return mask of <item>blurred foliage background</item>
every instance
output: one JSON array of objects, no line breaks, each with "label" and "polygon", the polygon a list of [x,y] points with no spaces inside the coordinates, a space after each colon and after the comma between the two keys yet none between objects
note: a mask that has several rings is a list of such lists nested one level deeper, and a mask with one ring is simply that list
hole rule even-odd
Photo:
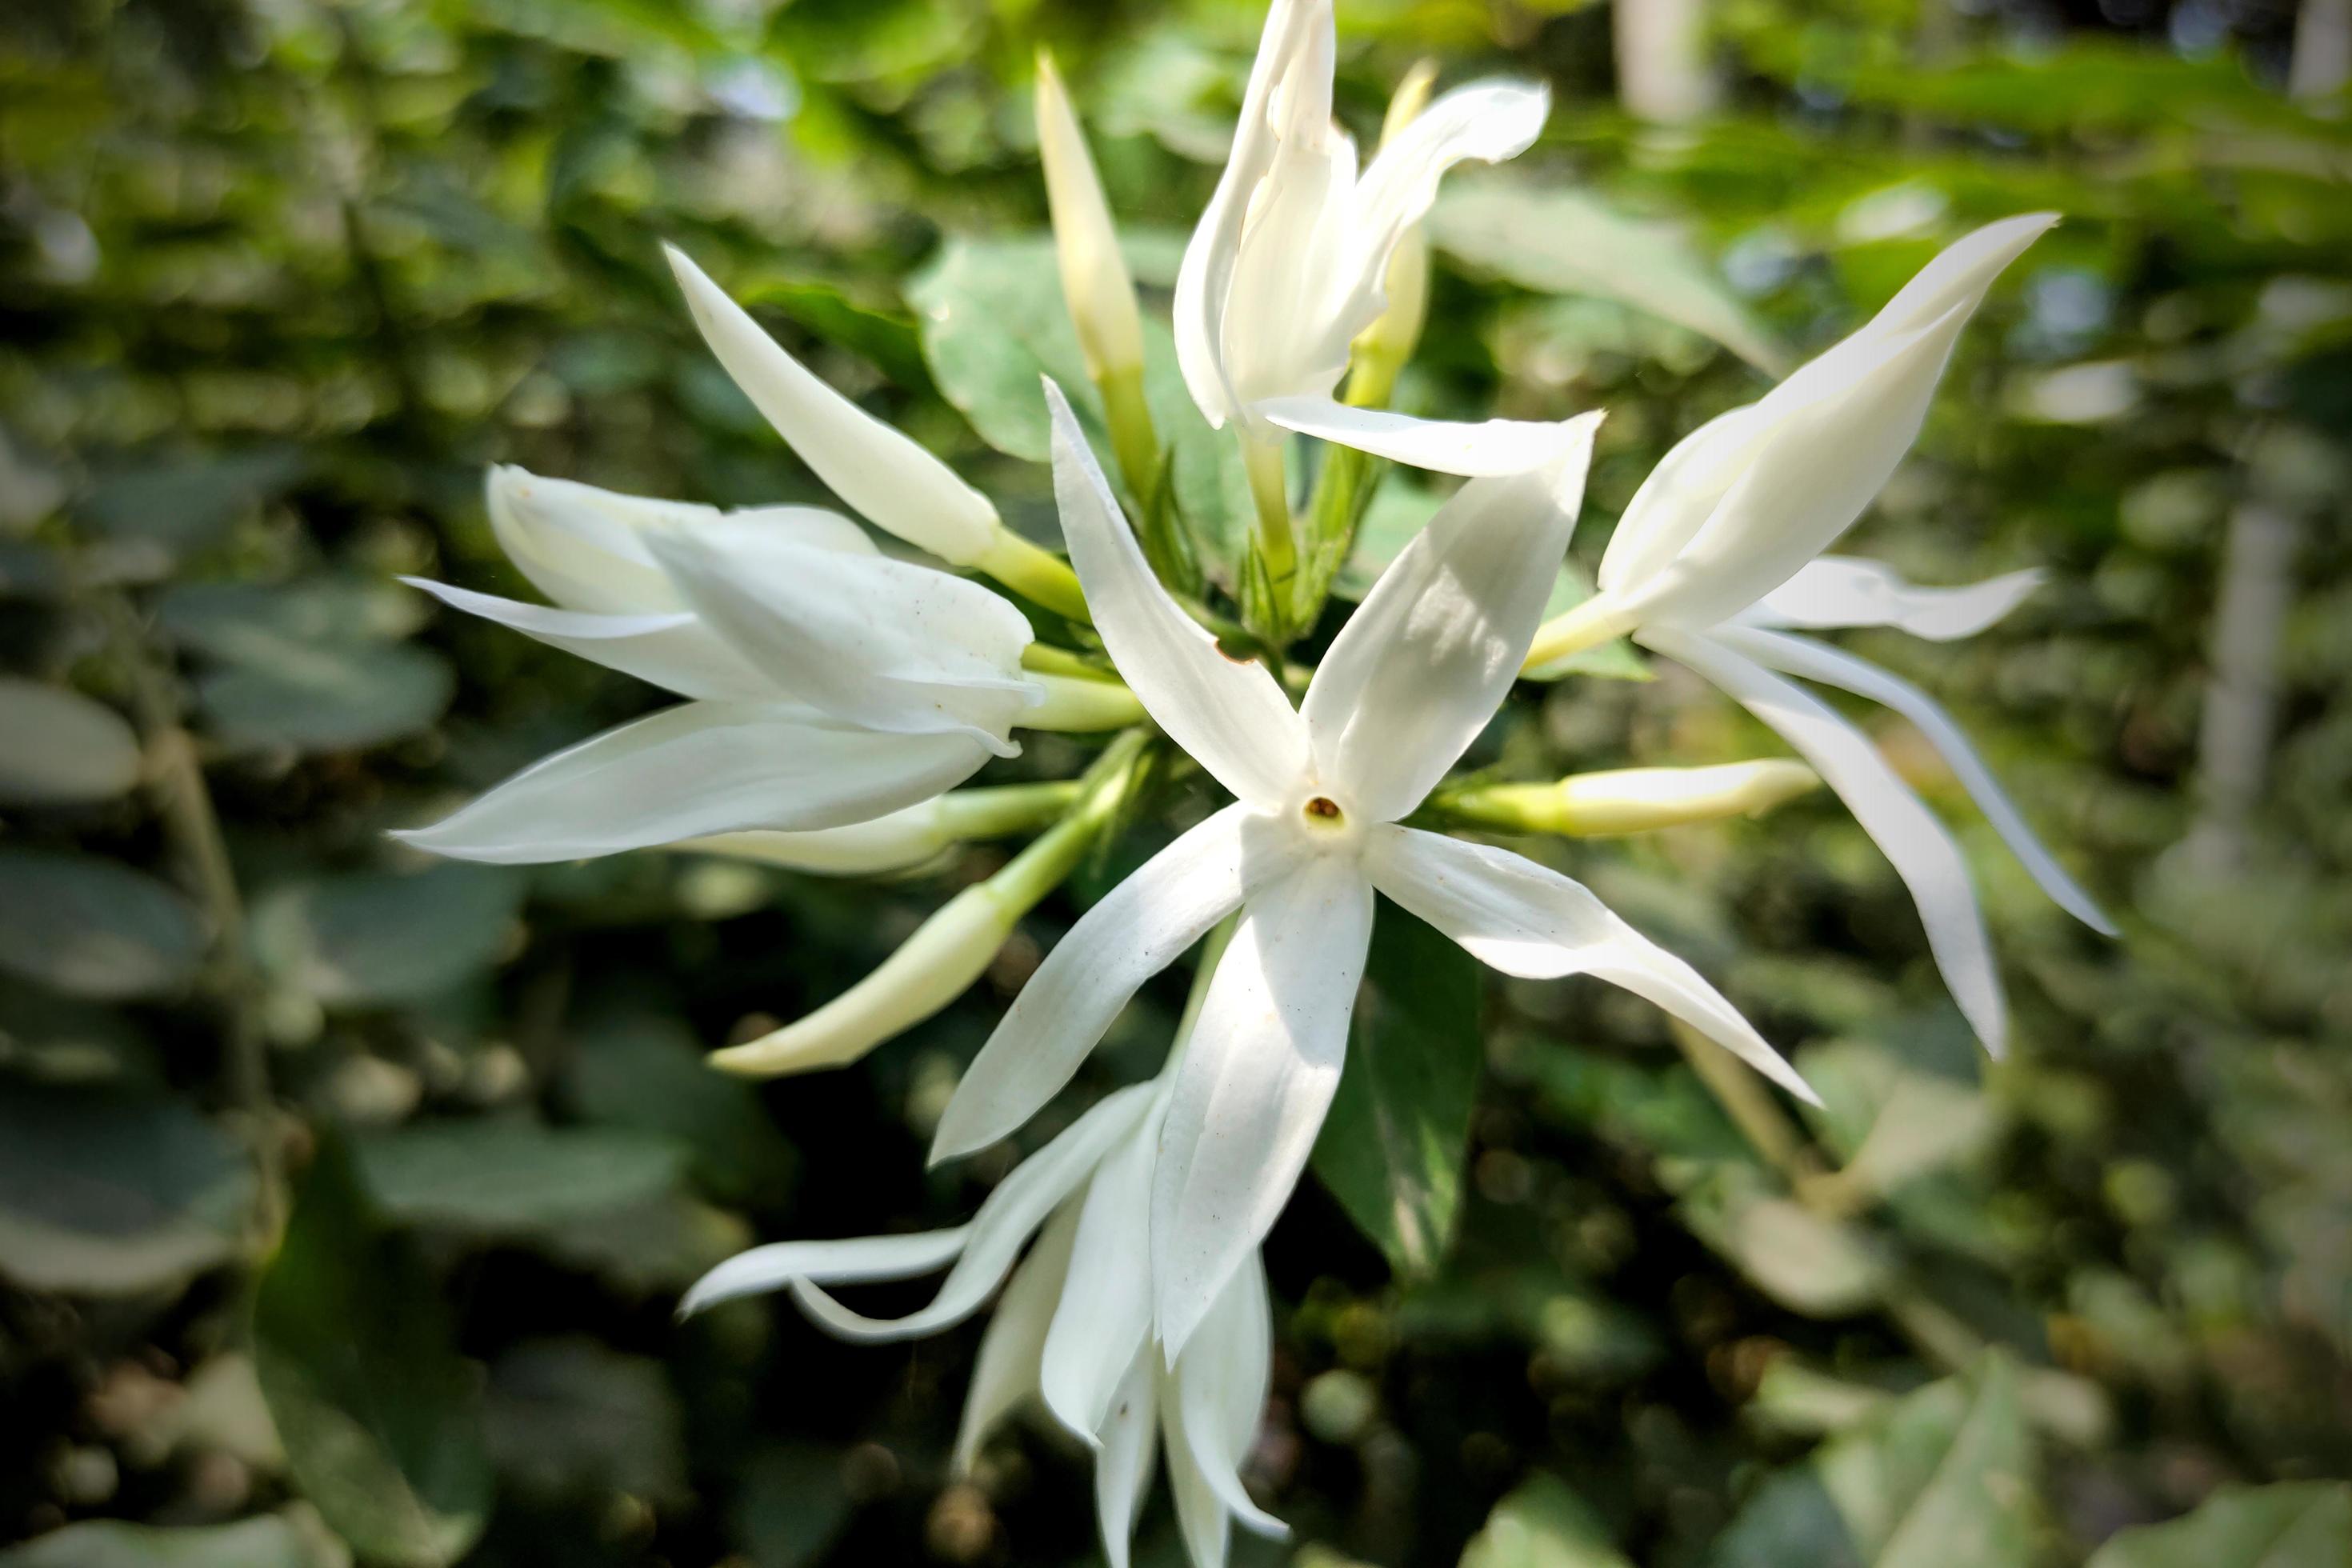
[{"label": "blurred foliage background", "polygon": [[[663,853],[529,871],[419,862],[382,837],[650,700],[646,689],[493,628],[432,613],[396,572],[513,591],[480,508],[488,462],[722,505],[821,498],[696,342],[656,247],[681,242],[820,371],[950,456],[1040,538],[1054,531],[1040,441],[984,390],[1067,357],[1027,106],[1034,49],[1050,43],[1074,84],[1141,279],[1161,295],[1220,156],[1261,13],[1244,0],[15,0],[0,16],[0,1533],[5,1565],[1068,1563],[1095,1560],[1085,1457],[1040,1427],[1001,1438],[968,1482],[945,1471],[975,1330],[905,1346],[841,1346],[770,1301],[672,1324],[677,1289],[751,1240],[940,1225],[965,1214],[1012,1156],[924,1173],[922,1143],[961,1064],[1076,910],[1155,846],[1140,832],[1043,910],[962,1004],[852,1069],[754,1088],[706,1072],[698,1053],[836,994],[996,851],[876,889]],[[1971,327],[1920,445],[1853,544],[1937,584],[2038,564],[2050,583],[2011,622],[1966,645],[1866,647],[1944,697],[2127,933],[2106,944],[2042,901],[1913,735],[1877,731],[1970,844],[2019,1015],[2012,1060],[1985,1062],[1944,995],[1892,870],[1826,795],[1758,823],[1574,847],[1567,865],[1724,986],[1827,1095],[1813,1117],[1675,1047],[1658,1014],[1596,984],[1489,984],[1466,1153],[1423,1173],[1441,1247],[1369,1240],[1312,1181],[1273,1236],[1277,1377],[1251,1477],[1296,1540],[1236,1543],[1238,1562],[1401,1565],[2342,1564],[2352,1551],[2352,134],[2336,0],[1661,0],[1704,22],[1698,50],[1637,38],[1633,0],[1344,0],[1340,103],[1361,137],[1412,61],[1549,77],[1558,102],[1546,140],[1514,166],[1458,180],[1437,212],[1433,321],[1399,400],[1419,413],[1544,417],[1609,406],[1576,560],[1591,564],[1637,481],[1674,438],[1853,325],[1965,226],[2035,207],[2065,212]],[[1777,752],[1731,704],[1669,670],[1568,681],[1507,710],[1475,760],[1519,776]],[[1183,993],[1181,971],[1146,995],[1089,1070],[1090,1092],[1152,1070]],[[1074,744],[1036,736],[1027,767],[1069,772]],[[1160,1501],[1139,1555],[1181,1561]]]}]

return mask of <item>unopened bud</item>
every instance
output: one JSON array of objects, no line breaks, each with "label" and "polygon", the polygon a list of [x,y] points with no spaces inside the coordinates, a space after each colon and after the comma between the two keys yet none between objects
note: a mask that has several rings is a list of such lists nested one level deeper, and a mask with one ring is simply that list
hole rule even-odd
[{"label": "unopened bud", "polygon": [[[675,851],[712,855],[819,875],[846,877],[882,874],[919,867],[959,842],[1007,837],[1044,827],[1064,814],[1078,796],[1075,780],[1045,784],[977,788],[949,793],[866,822],[813,831],[750,830],[691,838],[667,847]],[[1109,689],[1124,693],[1125,688],[1110,683]]]},{"label": "unopened bud", "polygon": [[1118,373],[1139,373],[1143,361],[1142,329],[1135,292],[1099,179],[1068,97],[1048,55],[1039,53],[1034,98],[1038,139],[1065,295],[1091,376],[1098,382]]},{"label": "unopened bud", "polygon": [[756,1040],[712,1053],[710,1065],[745,1076],[774,1076],[847,1065],[906,1029],[937,1013],[967,989],[989,967],[1021,912],[1008,905],[985,883],[966,889],[926,921],[908,942],[863,980],[812,1014]]},{"label": "unopened bud", "polygon": [[[1399,237],[1383,279],[1385,304],[1381,315],[1354,340],[1347,401],[1360,406],[1385,406],[1404,364],[1411,357],[1425,325],[1429,295],[1430,248],[1422,228],[1415,225]],[[1436,76],[1435,62],[1423,58],[1408,72],[1391,98],[1383,124],[1382,144],[1392,142],[1427,106]]]},{"label": "unopened bud", "polygon": [[1706,767],[1632,769],[1573,775],[1551,784],[1493,785],[1459,792],[1436,803],[1444,815],[1459,824],[1506,832],[1593,837],[1620,835],[1730,817],[1758,816],[1819,786],[1821,781],[1810,767],[1789,759],[1769,759]]}]

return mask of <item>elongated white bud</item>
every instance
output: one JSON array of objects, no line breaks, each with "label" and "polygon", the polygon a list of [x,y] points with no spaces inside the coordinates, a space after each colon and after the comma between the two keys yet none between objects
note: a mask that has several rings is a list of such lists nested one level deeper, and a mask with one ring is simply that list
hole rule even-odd
[{"label": "elongated white bud", "polygon": [[967,889],[925,921],[907,942],[864,979],[814,1013],[751,1042],[717,1051],[709,1059],[713,1067],[749,1076],[774,1076],[846,1065],[948,1005],[985,972],[1021,913],[984,883]]},{"label": "elongated white bud", "polygon": [[1439,809],[1457,822],[1503,832],[1549,833],[1580,837],[1614,836],[1729,817],[1758,816],[1818,787],[1821,781],[1809,766],[1787,759],[1767,759],[1717,766],[1630,769],[1574,775],[1549,784],[1494,785],[1460,792],[1439,801]]},{"label": "elongated white bud", "polygon": [[1098,382],[1117,374],[1139,372],[1144,361],[1141,322],[1131,278],[1118,243],[1114,223],[1094,163],[1067,94],[1049,55],[1039,52],[1034,93],[1037,134],[1064,291],[1091,377]]},{"label": "elongated white bud", "polygon": [[664,247],[704,339],[737,384],[808,467],[851,507],[877,526],[950,563],[970,566],[987,555],[1002,531],[996,510],[988,500],[912,439],[859,407],[800,364],[677,247]]},{"label": "elongated white bud", "polygon": [[836,828],[801,832],[753,830],[696,837],[666,847],[672,850],[743,859],[819,875],[844,876],[875,875],[915,868],[959,843],[1010,837],[1045,827],[1068,811],[1082,793],[1076,780],[969,789],[950,792],[871,821]]}]

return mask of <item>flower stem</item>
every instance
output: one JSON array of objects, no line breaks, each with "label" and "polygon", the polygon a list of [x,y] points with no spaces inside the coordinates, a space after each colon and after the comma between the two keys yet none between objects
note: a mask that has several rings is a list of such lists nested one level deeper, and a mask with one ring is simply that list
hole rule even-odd
[{"label": "flower stem", "polygon": [[1246,471],[1255,510],[1257,555],[1264,565],[1270,603],[1263,609],[1276,624],[1266,628],[1278,643],[1289,622],[1288,603],[1298,564],[1289,506],[1285,452],[1286,437],[1278,431],[1269,435],[1243,431],[1240,437]]},{"label": "flower stem", "polygon": [[987,550],[969,564],[1042,606],[1078,624],[1092,624],[1082,588],[1072,568],[1061,558],[1000,525]]},{"label": "flower stem", "polygon": [[1093,677],[1080,678],[1034,671],[1032,678],[1045,689],[1045,700],[1015,719],[1017,727],[1045,731],[1088,732],[1119,729],[1143,722],[1149,717],[1139,700],[1122,682]]}]

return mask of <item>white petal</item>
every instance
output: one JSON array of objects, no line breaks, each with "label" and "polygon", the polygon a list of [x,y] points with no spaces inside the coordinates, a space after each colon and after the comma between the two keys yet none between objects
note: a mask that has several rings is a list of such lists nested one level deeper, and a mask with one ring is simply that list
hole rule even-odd
[{"label": "white petal", "polygon": [[2037,837],[1950,715],[1918,687],[1858,658],[1805,638],[1768,631],[1733,628],[1721,633],[1721,642],[1772,669],[1837,687],[1893,709],[1910,721],[1933,744],[2026,870],[2057,904],[2102,934],[2116,936],[2118,931],[2087,892],[2068,874]]},{"label": "white petal", "polygon": [[1278,152],[1276,91],[1286,87],[1294,93],[1321,93],[1322,115],[1328,121],[1336,39],[1331,0],[1274,0],[1267,15],[1226,166],[1186,248],[1175,289],[1173,313],[1180,367],[1196,404],[1213,428],[1242,413],[1242,403],[1223,363],[1227,304],[1253,199]]},{"label": "white petal", "polygon": [[1352,1005],[1365,960],[1371,922],[1371,889],[1351,856],[1318,857],[1253,895],[1217,968],[1177,1072],[1155,1177],[1150,1225],[1160,1339],[1170,1360],[1179,1354],[1216,1299],[1269,1230],[1297,1181],[1338,1081]]},{"label": "white petal", "polygon": [[721,1301],[779,1289],[802,1278],[842,1284],[908,1279],[944,1268],[964,1249],[970,1226],[938,1231],[831,1240],[778,1243],[755,1247],[731,1257],[707,1272],[682,1298],[677,1314],[688,1317]]},{"label": "white petal", "polygon": [[1387,826],[1375,830],[1366,863],[1379,891],[1460,943],[1472,956],[1507,973],[1533,979],[1588,973],[1635,993],[1691,1025],[1799,1097],[1819,1104],[1811,1089],[1728,1002],[1684,961],[1665,952],[1622,921],[1583,885],[1511,852],[1412,829]]},{"label": "white petal", "polygon": [[543,594],[568,608],[600,613],[653,614],[684,608],[644,546],[642,531],[650,524],[708,521],[719,517],[716,508],[630,496],[570,481],[540,477],[514,466],[495,466],[486,478],[486,503],[494,535],[509,558]]},{"label": "white petal", "polygon": [[1964,859],[1948,832],[1881,756],[1868,737],[1811,694],[1716,640],[1693,635],[1657,633],[1641,640],[1689,667],[1782,735],[1824,779],[1892,863],[1915,899],[1935,958],[1957,1002],[1988,1050],[1998,1057],[2005,1047],[2006,1010],[1999,976]]},{"label": "white petal", "polygon": [[1237,804],[1222,810],[1168,846],[1083,915],[1034,972],[968,1070],[940,1120],[930,1154],[933,1163],[973,1152],[1017,1129],[1066,1083],[1140,985],[1170,964],[1240,903],[1254,882],[1277,873],[1280,862],[1264,843],[1249,808]]},{"label": "white petal", "polygon": [[1124,1143],[1106,1157],[1085,1194],[1066,1281],[1044,1345],[1039,1381],[1045,1405],[1072,1433],[1092,1443],[1105,1420],[1120,1383],[1151,1335],[1150,1259],[1148,1227],[1151,1176],[1158,1139],[1158,1118],[1148,1116]]},{"label": "white petal", "polygon": [[[1774,590],[1850,528],[1895,470],[1916,438],[1966,314],[1957,309],[1916,331],[1894,336],[1863,335],[1801,371],[1760,405],[1749,434],[1758,443],[1751,459],[1646,598],[1653,620],[1695,629],[1727,618]],[[1817,393],[1778,419],[1782,395],[1802,386]]]},{"label": "white petal", "polygon": [[1322,77],[1320,106],[1306,82],[1288,83],[1276,102],[1288,105],[1291,120],[1279,130],[1276,154],[1251,202],[1227,297],[1221,350],[1224,370],[1251,424],[1261,427],[1254,408],[1263,399],[1284,395],[1328,395],[1347,370],[1354,333],[1342,315],[1355,299],[1349,269],[1357,170],[1355,144],[1329,119],[1328,70]]},{"label": "white petal", "polygon": [[665,247],[693,317],[709,346],[741,389],[815,475],[861,515],[882,530],[955,563],[968,564],[985,553],[1000,523],[993,505],[940,460],[905,435],[868,414],[825,384],[789,354],[676,247]]},{"label": "white petal", "polygon": [[791,695],[838,719],[872,729],[901,732],[963,731],[1005,756],[1015,752],[1006,737],[1013,717],[1037,698],[1037,688],[1021,676],[1020,657],[1032,637],[1026,619],[1009,602],[975,582],[909,562],[811,549],[758,527],[730,522],[692,530],[664,530],[649,538],[656,556],[703,620]]},{"label": "white petal", "polygon": [[988,749],[960,734],[882,734],[839,725],[788,703],[695,702],[673,707],[597,735],[535,763],[430,827],[394,834],[422,850],[462,859],[525,864],[588,858],[753,826],[803,830],[842,826],[897,810],[953,787],[988,761]]},{"label": "white petal", "polygon": [[398,579],[430,595],[452,607],[518,630],[538,640],[690,698],[774,699],[780,695],[774,684],[687,610],[648,615],[623,615],[566,610],[515,601],[415,577]]},{"label": "white petal", "polygon": [[1576,421],[1536,422],[1494,419],[1474,424],[1423,419],[1387,410],[1354,407],[1326,397],[1290,396],[1265,400],[1255,405],[1255,413],[1283,428],[1428,470],[1469,477],[1517,475],[1558,460],[1571,447],[1589,447],[1591,434]]},{"label": "white petal", "polygon": [[1158,1388],[1160,1373],[1155,1344],[1141,1345],[1116,1391],[1108,1414],[1097,1435],[1099,1444],[1096,1458],[1095,1484],[1098,1521],[1108,1568],[1129,1568],[1133,1532],[1155,1456],[1159,1426]]},{"label": "white petal", "polygon": [[1176,1367],[1174,1376],[1185,1442],[1203,1479],[1230,1513],[1253,1532],[1276,1539],[1287,1535],[1287,1526],[1255,1505],[1238,1476],[1261,1419],[1271,1374],[1271,1317],[1262,1260],[1254,1256],[1238,1270],[1204,1319]]},{"label": "white petal", "polygon": [[1160,1376],[1159,1405],[1171,1493],[1190,1568],[1225,1568],[1230,1542],[1227,1509],[1192,1453],[1179,1405],[1181,1391],[1172,1373],[1161,1371]]},{"label": "white petal", "polygon": [[1471,480],[1451,498],[1389,567],[1331,645],[1309,688],[1303,708],[1318,780],[1374,821],[1394,820],[1417,805],[1491,719],[1517,674],[1542,614],[1578,515],[1596,414],[1569,423],[1579,438],[1545,468],[1507,477]]},{"label": "white petal", "polygon": [[660,572],[646,542],[647,532],[664,527],[703,527],[727,517],[754,522],[771,532],[818,548],[872,553],[875,545],[853,521],[820,508],[792,506],[755,508],[729,513],[700,504],[641,497],[534,475],[515,466],[491,468],[486,480],[487,506],[494,534],[509,558],[546,595],[570,609],[605,613],[648,614],[684,609],[683,602]]},{"label": "white petal", "polygon": [[2039,586],[2044,574],[2037,569],[2021,570],[1972,584],[1951,588],[1914,586],[1889,566],[1866,559],[1824,555],[1806,564],[1786,583],[1737,618],[1740,625],[1769,627],[1831,628],[1887,626],[1929,640],[1950,641],[1976,635],[2006,616]]},{"label": "white petal", "polygon": [[796,1300],[815,1322],[840,1337],[866,1342],[918,1337],[958,1322],[976,1310],[1002,1280],[1023,1246],[1057,1206],[1086,1181],[1107,1152],[1131,1131],[1150,1105],[1155,1085],[1143,1084],[1116,1092],[1089,1110],[1060,1135],[1024,1162],[988,1196],[966,1228],[966,1245],[931,1304],[899,1320],[877,1320],[849,1310],[805,1278],[790,1282]]},{"label": "white petal", "polygon": [[2058,215],[2045,212],[2020,216],[1984,226],[1948,246],[1918,272],[1874,317],[1864,331],[1904,331],[1925,326],[1957,307],[1972,313],[1999,275],[2060,220]]},{"label": "white petal", "polygon": [[1236,661],[1220,652],[1213,638],[1174,602],[1151,572],[1058,387],[1047,381],[1045,391],[1053,419],[1055,488],[1071,562],[1084,585],[1096,625],[1123,679],[1168,735],[1240,799],[1266,806],[1281,805],[1303,770],[1307,748],[1301,722],[1271,674],[1255,661]]},{"label": "white petal", "polygon": [[1621,517],[1595,575],[1601,592],[1626,598],[1654,582],[1701,528],[1740,472],[1766,420],[1756,405],[1746,405],[1718,415],[1681,438],[1648,475]]},{"label": "white petal", "polygon": [[1496,163],[1516,156],[1536,141],[1549,112],[1549,88],[1538,83],[1491,80],[1469,84],[1443,94],[1382,146],[1366,169],[1357,191],[1350,247],[1343,276],[1352,297],[1340,320],[1349,338],[1369,326],[1383,306],[1382,286],[1390,258],[1402,236],[1430,209],[1444,173],[1465,159]]},{"label": "white petal", "polygon": [[1076,1225],[1077,1210],[1066,1205],[1045,1226],[1036,1244],[1013,1273],[983,1333],[966,1396],[951,1461],[953,1473],[969,1474],[982,1444],[1003,1417],[1037,1393],[1040,1355],[1064,1280]]}]

